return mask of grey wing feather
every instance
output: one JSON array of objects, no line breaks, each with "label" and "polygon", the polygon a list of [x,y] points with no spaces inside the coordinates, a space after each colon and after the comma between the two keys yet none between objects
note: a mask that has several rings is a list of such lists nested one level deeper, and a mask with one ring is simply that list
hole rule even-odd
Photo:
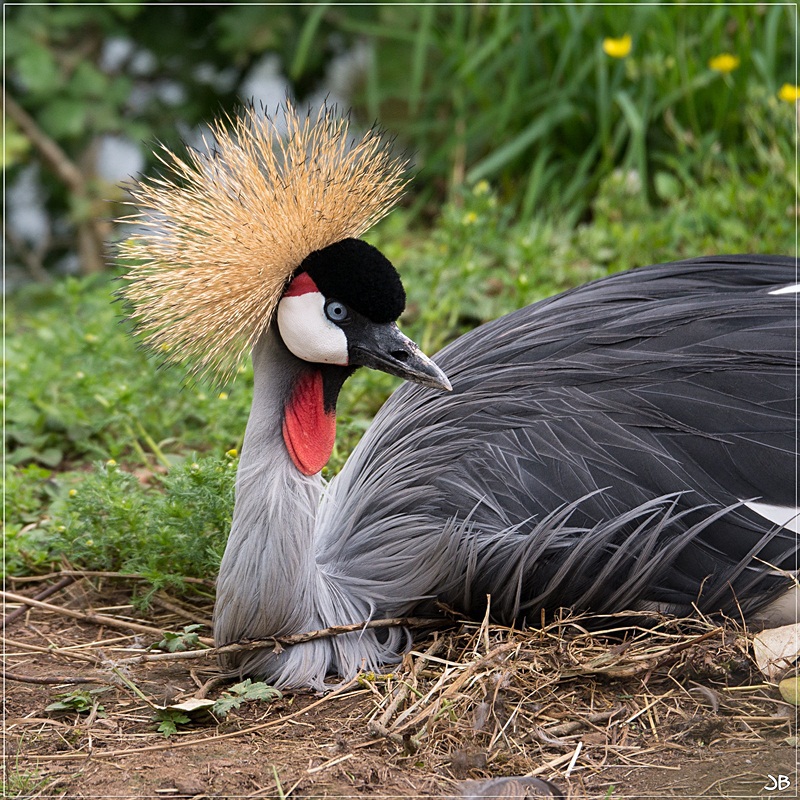
[{"label": "grey wing feather", "polygon": [[405,384],[391,397],[324,497],[318,520],[318,561],[337,580],[358,580],[380,613],[404,613],[436,597],[476,615],[491,593],[493,614],[503,621],[538,619],[539,610],[568,606],[607,612],[646,607],[688,614],[696,602],[701,609],[733,611],[742,600],[746,611],[770,600],[787,581],[754,557],[784,569],[796,569],[797,537],[751,513],[740,501],[758,499],[780,505],[795,505],[795,348],[794,297],[769,295],[770,289],[795,281],[795,260],[781,257],[728,257],[654,266],[616,275],[510,314],[459,339],[435,358],[454,385],[449,395]]}]

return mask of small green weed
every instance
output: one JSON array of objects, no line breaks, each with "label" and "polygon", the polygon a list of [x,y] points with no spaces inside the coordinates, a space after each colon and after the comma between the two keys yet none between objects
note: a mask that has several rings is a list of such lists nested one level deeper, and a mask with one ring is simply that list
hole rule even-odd
[{"label": "small green weed", "polygon": [[25,467],[16,469],[12,468],[6,473],[5,515],[7,519],[13,519],[17,525],[24,525],[39,522],[42,505],[51,501],[56,496],[56,483],[51,480],[52,470],[44,468],[37,464],[31,463]]},{"label": "small green weed", "polygon": [[95,709],[98,716],[105,716],[104,711],[104,706],[98,704],[96,695],[109,691],[108,687],[98,689],[86,690],[76,689],[68,693],[57,695],[59,699],[45,707],[45,710],[52,712],[68,712],[87,713]]},{"label": "small green weed", "polygon": [[70,491],[66,499],[53,508],[56,535],[52,545],[54,549],[69,553],[70,559],[88,569],[109,570],[142,574],[150,580],[150,588],[140,600],[145,604],[154,591],[168,587],[183,589],[182,577],[206,578],[215,575],[231,523],[235,469],[235,461],[230,458],[205,457],[187,461],[175,467],[160,479],[157,486],[143,486],[135,476],[111,462],[98,465],[79,487]]},{"label": "small green weed", "polygon": [[53,537],[48,510],[62,491],[62,484],[69,481],[36,464],[29,464],[23,467],[6,466],[4,473],[5,491],[5,553],[4,568],[10,574],[25,574],[46,572],[59,557],[52,549]]},{"label": "small green weed", "polygon": [[[158,706],[147,701],[154,712],[154,720],[158,723],[157,728],[166,738],[178,732],[180,726],[192,723],[202,723],[215,718],[219,720],[225,718],[231,710],[238,709],[245,701],[260,701],[271,702],[282,697],[281,692],[265,683],[252,681],[248,679],[231,687],[229,691],[224,692],[216,701],[192,699],[184,702],[166,706]],[[143,699],[147,700],[137,689],[136,693]]]},{"label": "small green weed", "polygon": [[185,712],[170,708],[155,710],[155,720],[158,724],[156,730],[167,738],[178,732],[178,726],[187,724],[191,722],[191,718]]},{"label": "small green weed", "polygon": [[162,640],[153,645],[151,649],[155,649],[164,650],[168,652],[182,652],[190,650],[201,649],[205,647],[199,640],[198,630],[204,627],[202,624],[192,624],[184,626],[182,632],[174,632],[166,631]]},{"label": "small green weed", "polygon": [[[44,519],[27,527],[11,518],[7,539],[5,568],[12,574],[46,570],[57,566],[65,555],[74,566],[91,570],[109,570],[143,575],[150,583],[138,601],[145,606],[154,592],[167,587],[180,591],[184,589],[183,577],[213,578],[220,561],[231,520],[236,462],[232,457],[207,457],[188,460],[174,467],[165,475],[153,478],[153,485],[142,484],[135,476],[112,461],[100,463],[69,490],[64,486],[47,508],[40,511]],[[21,483],[29,473],[40,481],[39,468],[28,467],[15,473],[13,480]]]},{"label": "small green weed", "polygon": [[241,682],[234,685],[220,696],[211,709],[215,715],[224,718],[232,709],[237,709],[246,701],[256,700],[270,702],[282,698],[282,692],[263,682],[252,682],[249,678]]},{"label": "small green weed", "polygon": [[157,731],[168,737],[178,732],[178,727],[208,716],[209,706],[213,705],[213,701],[192,699],[184,702],[168,705],[160,705],[154,702],[131,680],[118,669],[111,669],[122,684],[149,707],[152,712]]},{"label": "small green weed", "polygon": [[2,775],[0,779],[0,798],[29,798],[37,796],[50,796],[55,787],[48,791],[48,787],[54,782],[52,777],[41,777],[39,770],[23,770],[19,768],[19,756],[13,766],[9,758],[2,764]]}]

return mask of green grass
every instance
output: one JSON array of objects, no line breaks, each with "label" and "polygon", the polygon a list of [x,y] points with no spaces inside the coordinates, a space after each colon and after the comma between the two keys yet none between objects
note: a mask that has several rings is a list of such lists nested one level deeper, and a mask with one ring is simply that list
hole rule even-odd
[{"label": "green grass", "polygon": [[[232,510],[236,456],[246,424],[252,375],[248,366],[223,393],[203,385],[187,385],[178,369],[162,370],[136,346],[112,301],[115,283],[107,278],[65,280],[47,287],[31,286],[7,298],[7,378],[6,569],[13,574],[44,573],[65,560],[76,567],[141,573],[149,578],[142,600],[161,586],[181,591],[183,577],[213,578],[223,549]],[[671,172],[656,177],[660,203],[650,202],[635,171],[614,171],[600,186],[592,205],[592,222],[576,227],[554,218],[521,222],[485,181],[459,193],[429,229],[410,226],[411,212],[399,210],[368,236],[398,266],[408,291],[408,307],[400,324],[431,353],[474,326],[559,291],[618,270],[661,261],[722,252],[795,252],[795,213],[793,182],[783,173],[777,179],[765,155],[761,170],[744,173],[724,150],[710,162],[705,182],[677,180]],[[337,472],[398,379],[361,369],[345,386],[339,403],[339,433],[327,475]],[[769,142],[769,129],[765,122],[757,134]],[[782,158],[779,150],[767,147],[772,159]]]},{"label": "green grass", "polygon": [[[17,4],[9,10],[6,61],[10,93],[75,163],[83,163],[97,137],[113,132],[141,142],[162,141],[180,150],[180,130],[233,110],[247,90],[245,77],[265,51],[276,54],[301,105],[334,75],[349,72],[331,59],[345,53],[362,59],[363,69],[348,73],[353,85],[345,91],[359,125],[378,120],[411,156],[419,175],[408,200],[421,218],[431,220],[444,202],[483,178],[491,181],[500,199],[523,221],[554,215],[573,223],[590,219],[595,195],[616,169],[637,170],[647,202],[657,205],[676,184],[682,192],[692,181],[705,185],[722,151],[733,152],[738,170],[758,171],[766,159],[776,180],[796,184],[794,103],[777,101],[780,86],[796,82],[797,8],[781,3],[536,4],[502,2],[437,4],[223,4],[191,7],[139,4]],[[77,250],[77,231],[92,214],[123,214],[121,189],[93,179],[75,193],[45,166],[41,173],[49,211],[67,225],[42,255],[44,269],[51,270],[66,250]],[[110,73],[101,63],[102,46],[82,52],[87,26],[100,39],[124,35],[152,56],[154,75],[183,89],[182,102],[171,105],[156,92],[143,104],[137,77],[124,65]],[[39,153],[10,115],[5,154],[9,185]],[[197,80],[199,65],[224,67],[233,82]],[[612,55],[604,50],[604,41],[630,35],[631,52]],[[726,72],[712,67],[714,57],[730,53],[735,68]],[[156,156],[148,154],[147,171],[158,172]],[[83,270],[98,266],[95,260],[84,259]]]},{"label": "green grass", "polygon": [[119,305],[113,303],[112,291],[118,286],[109,276],[92,279],[68,279],[48,286],[30,285],[11,299],[7,313],[9,334],[6,345],[7,383],[15,390],[8,395],[6,415],[10,464],[20,464],[32,460],[50,467],[94,458],[136,461],[145,466],[150,460],[144,453],[155,454],[166,467],[181,449],[229,449],[237,446],[241,433],[241,421],[246,418],[248,402],[239,382],[222,397],[207,387],[188,384],[178,372],[158,369],[158,361],[147,357],[127,334]]},{"label": "green grass", "polygon": [[[543,210],[577,220],[585,217],[599,185],[618,167],[637,170],[650,200],[657,198],[656,173],[663,170],[679,178],[701,179],[713,148],[739,148],[738,163],[749,170],[756,162],[755,154],[744,147],[753,130],[743,110],[757,93],[774,98],[782,83],[795,81],[796,9],[775,5],[740,7],[722,3],[706,7],[686,5],[597,5],[527,6],[500,3],[409,7],[386,3],[368,17],[329,9],[329,22],[375,41],[375,57],[360,99],[366,118],[380,120],[410,147],[427,182],[430,197],[435,186],[462,187],[483,178],[490,179],[524,219],[533,219]],[[630,34],[633,49],[619,59],[604,53],[603,41]],[[727,73],[713,70],[709,61],[724,52],[738,58],[736,69]],[[792,126],[784,133],[790,142]]]},{"label": "green grass", "polygon": [[24,798],[57,796],[57,786],[49,787],[54,781],[54,777],[42,777],[38,770],[20,769],[19,765],[20,755],[14,757],[14,764],[9,756],[6,760],[0,775],[0,797],[7,798]]}]

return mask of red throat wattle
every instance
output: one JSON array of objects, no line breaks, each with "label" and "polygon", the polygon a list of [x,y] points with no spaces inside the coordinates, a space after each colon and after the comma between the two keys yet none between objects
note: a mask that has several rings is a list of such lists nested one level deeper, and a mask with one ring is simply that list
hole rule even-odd
[{"label": "red throat wattle", "polygon": [[323,385],[322,373],[318,370],[314,370],[301,376],[295,385],[284,411],[283,438],[290,456],[296,467],[305,475],[312,475],[320,471],[329,459],[334,445],[336,426],[335,410],[327,413],[324,408]]}]

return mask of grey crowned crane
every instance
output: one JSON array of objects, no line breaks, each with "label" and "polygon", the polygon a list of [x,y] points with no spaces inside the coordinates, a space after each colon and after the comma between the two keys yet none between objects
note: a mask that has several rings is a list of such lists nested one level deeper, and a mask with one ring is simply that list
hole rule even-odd
[{"label": "grey crowned crane", "polygon": [[[395,326],[406,301],[398,274],[382,253],[359,238],[400,196],[404,167],[375,130],[355,139],[327,110],[306,118],[287,107],[287,136],[254,110],[215,126],[211,154],[165,155],[166,175],[137,185],[133,199],[139,231],[126,246],[134,261],[124,293],[150,345],[197,372],[227,376],[246,352],[253,352],[254,394],[239,465],[232,528],[219,574],[214,625],[218,644],[436,610],[437,601],[480,619],[489,594],[495,621],[524,624],[562,606],[601,613],[648,610],[679,615],[722,612],[780,624],[796,618],[792,575],[797,571],[796,374],[796,260],[777,256],[706,257],[619,273],[517,311],[462,336],[431,361]],[[345,677],[395,661],[408,645],[408,633],[398,629],[370,629],[275,651],[259,650],[228,657],[224,666],[287,687],[323,687],[331,674]],[[319,473],[334,446],[336,397],[345,380],[361,365],[408,379],[383,407],[339,474],[326,486]]]}]

